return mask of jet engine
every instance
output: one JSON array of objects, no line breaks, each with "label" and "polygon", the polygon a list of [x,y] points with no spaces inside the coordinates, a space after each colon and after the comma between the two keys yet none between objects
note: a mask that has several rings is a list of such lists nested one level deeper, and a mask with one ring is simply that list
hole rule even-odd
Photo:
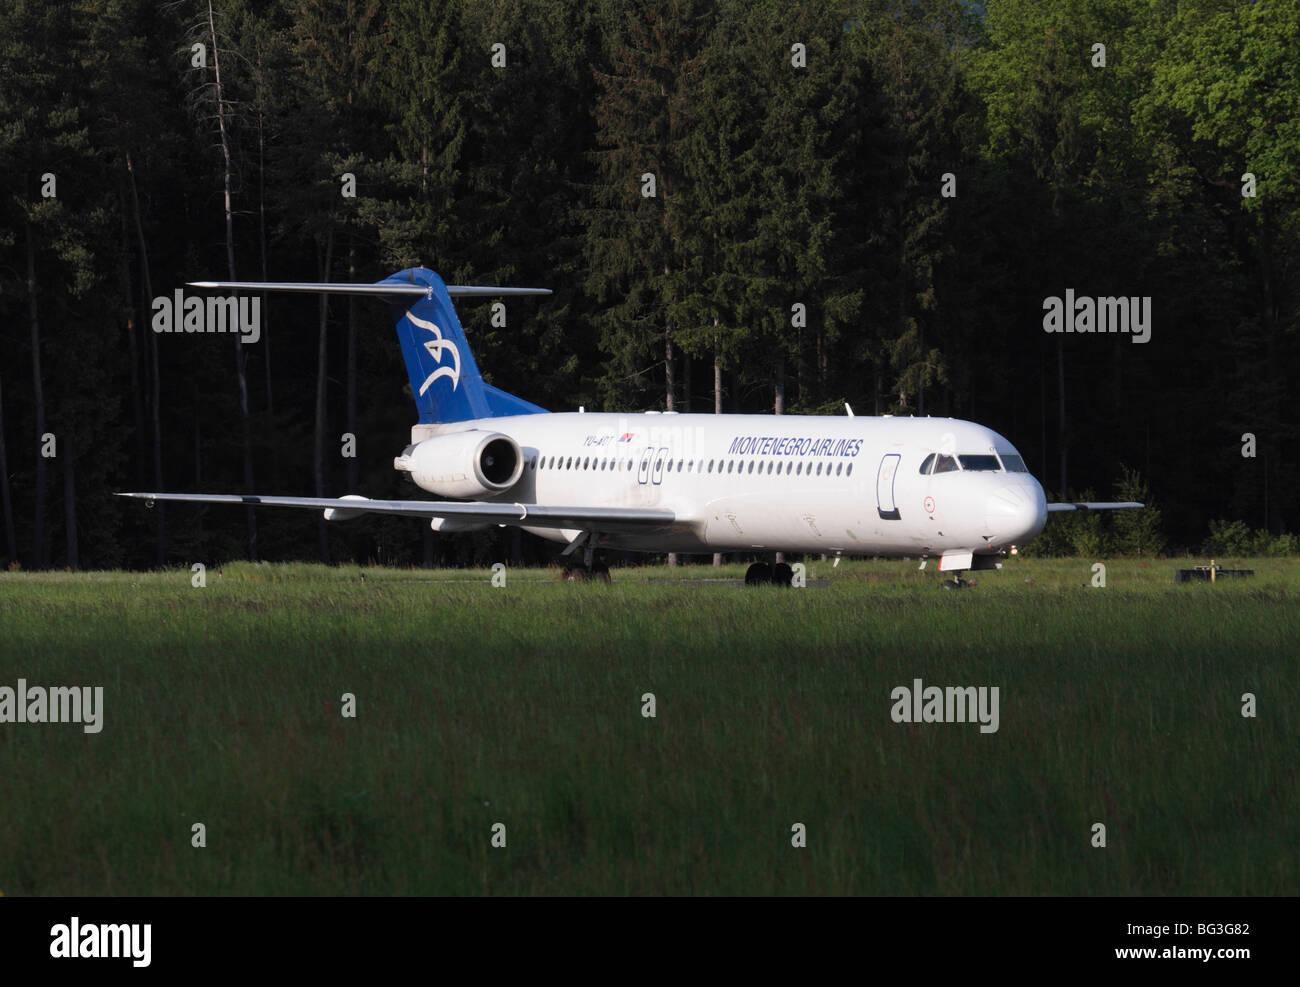
[{"label": "jet engine", "polygon": [[435,436],[408,447],[394,462],[395,469],[408,472],[419,487],[440,496],[458,499],[476,499],[502,493],[515,485],[523,471],[523,456],[517,441],[503,434],[478,430],[470,430]]}]

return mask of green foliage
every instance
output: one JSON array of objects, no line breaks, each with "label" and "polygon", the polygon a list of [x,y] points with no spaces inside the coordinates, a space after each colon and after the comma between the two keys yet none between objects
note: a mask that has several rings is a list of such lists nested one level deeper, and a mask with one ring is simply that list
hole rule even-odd
[{"label": "green foliage", "polygon": [[[490,325],[488,305],[459,308],[490,382],[554,409],[713,408],[716,368],[724,410],[928,414],[974,419],[1006,435],[1055,489],[1122,476],[1120,495],[1160,506],[1108,517],[1055,514],[1031,552],[1148,555],[1201,541],[1209,518],[1236,517],[1253,531],[1293,529],[1300,493],[1300,404],[1289,369],[1300,360],[1300,15],[1295,4],[1148,0],[915,0],[606,0],[588,5],[546,0],[213,0],[230,148],[234,245],[242,278],[371,280],[420,262],[455,280],[550,286],[554,296],[510,303],[507,325]],[[303,492],[313,471],[319,344],[324,352],[323,435],[357,427],[361,461],[323,463],[326,492],[402,496],[390,462],[407,438],[411,415],[405,375],[385,312],[363,305],[319,305],[296,297],[266,300],[263,343],[245,349],[246,387],[236,387],[228,340],[158,337],[148,331],[152,298],[226,270],[222,157],[215,146],[211,70],[192,66],[190,44],[207,38],[208,1],[78,0],[57,5],[15,0],[0,7],[0,424],[15,534],[0,559],[63,564],[80,541],[83,564],[245,555],[238,513],[175,507],[147,514],[111,498],[115,488],[241,489],[241,404],[254,418],[254,477],[267,492]],[[328,529],[340,557],[459,562],[515,550],[507,535],[434,539],[397,520]],[[1153,342],[1042,333],[1042,300],[1069,287],[1083,294],[1153,297]],[[256,550],[275,558],[316,554],[316,518],[278,517],[262,526]],[[93,454],[38,461],[37,423]],[[1258,458],[1236,457],[1243,432],[1258,436]],[[339,196],[341,173],[357,175],[357,198]],[[58,198],[39,196],[43,174],[57,174]],[[656,173],[657,197],[640,196],[641,173]],[[1241,197],[1243,172],[1257,175],[1257,196]],[[526,538],[522,552],[543,560],[550,550]],[[1093,65],[1095,43],[1106,44],[1106,67]]]},{"label": "green foliage", "polygon": [[[1108,511],[1050,511],[1045,529],[1028,547],[1025,554],[1036,557],[1053,557],[1072,556],[1095,559],[1117,556],[1131,558],[1160,556],[1165,552],[1166,543],[1162,530],[1162,513],[1153,500],[1148,484],[1138,471],[1122,466],[1120,476],[1113,488],[1112,500],[1145,504],[1145,508]],[[1065,501],[1095,501],[1101,499],[1090,489],[1061,499]],[[1059,499],[1049,493],[1048,502]]]},{"label": "green foliage", "polygon": [[1115,500],[1122,502],[1136,502],[1145,504],[1145,508],[1115,511],[1112,524],[1114,535],[1114,550],[1117,554],[1128,557],[1145,556],[1157,556],[1163,554],[1166,545],[1162,530],[1162,513],[1153,500],[1148,484],[1136,471],[1122,466],[1122,475],[1114,490]]},{"label": "green foliage", "polygon": [[1202,553],[1211,557],[1293,557],[1300,553],[1300,538],[1290,533],[1274,534],[1264,529],[1252,529],[1240,520],[1227,521],[1217,520],[1209,523],[1209,535],[1201,546]]}]

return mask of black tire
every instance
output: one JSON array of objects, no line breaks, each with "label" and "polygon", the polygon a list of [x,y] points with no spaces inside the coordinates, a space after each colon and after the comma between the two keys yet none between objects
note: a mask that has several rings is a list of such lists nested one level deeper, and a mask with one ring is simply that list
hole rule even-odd
[{"label": "black tire", "polygon": [[772,580],[772,567],[766,563],[753,563],[748,569],[745,576],[745,585],[748,586],[770,584]]},{"label": "black tire", "polygon": [[793,572],[792,567],[785,563],[778,563],[773,567],[772,580],[775,584],[787,587],[792,587]]}]

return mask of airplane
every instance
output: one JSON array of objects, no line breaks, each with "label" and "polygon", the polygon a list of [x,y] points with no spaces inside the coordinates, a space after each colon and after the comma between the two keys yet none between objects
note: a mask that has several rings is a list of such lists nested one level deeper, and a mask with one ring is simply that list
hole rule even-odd
[{"label": "airplane", "polygon": [[[835,555],[937,558],[939,572],[954,574],[950,586],[963,586],[962,572],[1001,568],[1000,557],[1025,545],[1043,529],[1049,512],[1143,507],[1135,502],[1050,503],[1015,448],[1005,437],[979,424],[950,418],[878,416],[842,416],[551,412],[483,381],[451,299],[550,294],[549,289],[448,285],[432,270],[416,266],[369,284],[254,282],[192,282],[198,289],[251,292],[275,291],[353,295],[381,299],[391,308],[418,415],[408,443],[393,465],[434,499],[371,499],[354,493],[337,498],[148,492],[119,494],[145,500],[312,509],[332,523],[371,514],[425,518],[438,533],[511,525],[562,545],[565,578],[610,578],[597,549],[650,553],[810,553]],[[791,566],[757,561],[747,571],[745,584],[791,584]]]}]

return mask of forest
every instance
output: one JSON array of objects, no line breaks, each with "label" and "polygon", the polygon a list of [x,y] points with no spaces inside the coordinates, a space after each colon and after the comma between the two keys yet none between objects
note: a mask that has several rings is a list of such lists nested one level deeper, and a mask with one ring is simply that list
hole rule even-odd
[{"label": "forest", "polygon": [[[312,514],[140,504],[112,496],[125,490],[413,497],[393,467],[415,415],[388,311],[365,301],[262,295],[260,335],[154,332],[155,303],[196,280],[373,281],[420,263],[455,283],[548,287],[553,296],[457,305],[485,380],[551,410],[844,414],[936,415],[979,421],[1011,439],[1052,497],[1144,498],[1154,510],[1122,530],[1092,519],[1045,533],[1042,550],[1157,554],[1219,547],[1296,554],[1300,230],[1300,5],[1293,0],[416,0],[5,0],[0,15],[0,566],[21,570],[139,568],[240,559],[447,565],[550,558],[547,546],[507,531],[440,537],[416,519],[371,519],[331,526]],[[1051,298],[1128,299],[1148,332],[1053,332]]]}]

